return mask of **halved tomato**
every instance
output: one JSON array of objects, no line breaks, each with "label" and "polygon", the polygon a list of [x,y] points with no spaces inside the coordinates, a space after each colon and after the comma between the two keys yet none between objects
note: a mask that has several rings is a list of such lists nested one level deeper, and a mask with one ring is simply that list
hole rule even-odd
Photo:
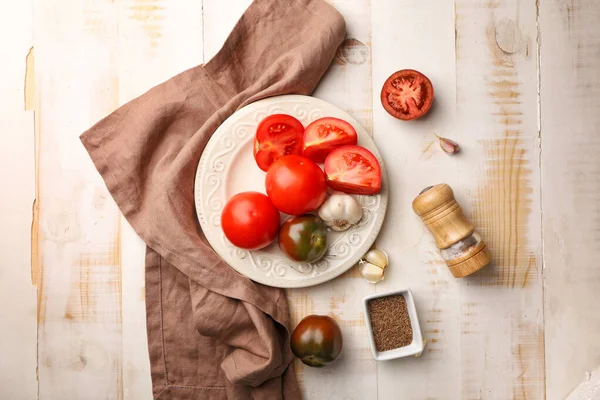
[{"label": "halved tomato", "polygon": [[381,167],[376,157],[368,150],[360,146],[344,146],[336,149],[329,154],[325,161],[324,169],[329,186],[336,190],[352,194],[357,194],[370,195],[378,193],[381,188]]},{"label": "halved tomato", "polygon": [[304,127],[300,121],[290,115],[284,114],[273,114],[263,119],[259,124],[256,133],[254,143],[254,157],[259,167],[266,172],[272,163],[282,156],[292,154],[301,155]]},{"label": "halved tomato", "polygon": [[357,133],[350,123],[340,119],[332,117],[325,117],[317,120],[308,125],[304,133],[304,144],[303,155],[318,163],[323,163],[327,155],[335,148],[344,145],[357,145]]},{"label": "halved tomato", "polygon": [[396,118],[403,120],[410,120],[418,118],[426,114],[429,110],[432,104],[434,96],[433,86],[430,80],[424,75],[416,70],[399,70],[391,75],[384,84],[381,93],[381,101],[383,106],[387,112]]}]

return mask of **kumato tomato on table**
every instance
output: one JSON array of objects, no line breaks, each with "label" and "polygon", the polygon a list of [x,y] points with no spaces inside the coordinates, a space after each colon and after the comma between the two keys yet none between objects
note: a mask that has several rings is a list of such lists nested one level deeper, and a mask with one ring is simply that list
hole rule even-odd
[{"label": "kumato tomato on table", "polygon": [[410,120],[422,117],[428,112],[433,102],[434,96],[434,91],[432,83],[426,76],[419,72],[414,70],[407,69],[398,71],[391,75],[384,84],[381,93],[381,101],[384,108],[389,114],[401,120]]},{"label": "kumato tomato on table", "polygon": [[303,147],[303,139],[304,127],[300,121],[290,115],[284,114],[275,114],[266,117],[258,125],[254,141],[254,157],[259,168],[266,172],[271,165],[280,157],[285,155],[294,154],[301,155]]},{"label": "kumato tomato on table", "polygon": [[342,351],[343,345],[343,337],[340,327],[334,319],[328,316],[316,315],[310,315],[301,320],[293,332],[291,338],[291,344],[292,352],[305,364],[312,367],[322,367],[333,362],[338,358]]}]

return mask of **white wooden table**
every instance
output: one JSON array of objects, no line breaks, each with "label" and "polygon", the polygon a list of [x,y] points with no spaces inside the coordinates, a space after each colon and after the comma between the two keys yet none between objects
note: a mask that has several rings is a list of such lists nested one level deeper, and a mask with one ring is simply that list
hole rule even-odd
[{"label": "white wooden table", "polygon": [[[600,1],[591,0],[331,0],[347,19],[349,40],[315,95],[350,112],[372,133],[386,161],[391,185],[389,216],[377,243],[392,258],[385,282],[370,286],[354,270],[318,288],[289,291],[295,321],[309,312],[333,314],[341,321],[346,340],[344,359],[327,370],[297,367],[307,399],[499,399],[563,399],[600,361],[600,268],[596,261],[600,243],[600,136]],[[0,399],[151,399],[144,312],[143,244],[123,220],[77,136],[102,116],[178,72],[208,60],[218,49],[250,0],[20,0],[6,5],[0,17],[0,118],[3,155],[0,159],[0,255]],[[441,182],[449,183],[491,247],[496,264],[471,279],[453,279],[409,204],[423,186]],[[421,358],[375,364],[369,352],[360,301],[367,293],[408,286],[414,290],[427,347]],[[436,102],[428,119],[407,123],[391,119],[379,104],[379,89],[389,74],[400,68],[415,68],[429,75],[436,88]],[[457,140],[464,150],[460,156],[448,157],[436,145],[433,132]]]}]

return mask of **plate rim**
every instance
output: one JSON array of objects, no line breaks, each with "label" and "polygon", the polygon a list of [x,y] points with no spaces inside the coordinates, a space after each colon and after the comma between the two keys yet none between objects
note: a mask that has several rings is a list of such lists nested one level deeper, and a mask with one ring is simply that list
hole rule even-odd
[{"label": "plate rim", "polygon": [[214,147],[219,138],[219,132],[223,130],[227,132],[228,127],[232,122],[235,115],[244,109],[248,114],[265,105],[276,105],[280,102],[308,103],[317,107],[324,106],[337,109],[339,113],[344,115],[344,119],[354,126],[363,140],[369,141],[374,151],[372,151],[381,165],[382,179],[382,191],[374,196],[380,196],[380,204],[373,231],[367,238],[364,244],[355,251],[355,255],[363,248],[365,253],[371,248],[379,234],[383,225],[387,211],[389,200],[389,190],[387,172],[384,161],[374,139],[358,121],[344,110],[335,105],[316,97],[301,95],[280,95],[262,99],[245,106],[237,110],[224,121],[220,125],[206,143],[198,162],[194,179],[194,205],[197,220],[204,236],[212,249],[231,268],[252,281],[272,287],[285,288],[301,288],[315,286],[332,280],[346,272],[358,263],[362,254],[353,262],[350,262],[355,256],[346,261],[347,265],[343,264],[339,267],[325,272],[316,276],[311,276],[304,279],[289,280],[257,274],[249,274],[241,268],[232,265],[222,253],[212,243],[206,232],[203,221],[205,221],[200,211],[201,196],[199,195],[201,183],[199,178],[202,172],[203,159],[210,156],[206,150]]}]

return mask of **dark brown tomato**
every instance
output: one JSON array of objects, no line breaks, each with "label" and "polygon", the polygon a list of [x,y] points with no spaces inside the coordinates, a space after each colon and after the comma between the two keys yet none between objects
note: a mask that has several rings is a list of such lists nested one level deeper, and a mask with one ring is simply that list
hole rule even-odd
[{"label": "dark brown tomato", "polygon": [[281,227],[279,235],[279,248],[291,259],[300,262],[315,262],[322,258],[327,250],[327,229],[325,224],[322,219],[314,215],[302,215],[288,218]]},{"label": "dark brown tomato", "polygon": [[428,112],[433,102],[434,96],[434,90],[431,81],[424,75],[418,71],[406,69],[398,71],[391,75],[384,84],[381,93],[381,101],[384,108],[391,115],[401,120],[410,120],[422,117]]},{"label": "dark brown tomato", "polygon": [[329,316],[313,315],[309,315],[302,320],[297,326],[291,336],[291,347],[294,354],[297,357],[305,364],[312,367],[322,367],[335,361],[341,353],[343,346],[343,339],[341,329],[335,320]]}]

